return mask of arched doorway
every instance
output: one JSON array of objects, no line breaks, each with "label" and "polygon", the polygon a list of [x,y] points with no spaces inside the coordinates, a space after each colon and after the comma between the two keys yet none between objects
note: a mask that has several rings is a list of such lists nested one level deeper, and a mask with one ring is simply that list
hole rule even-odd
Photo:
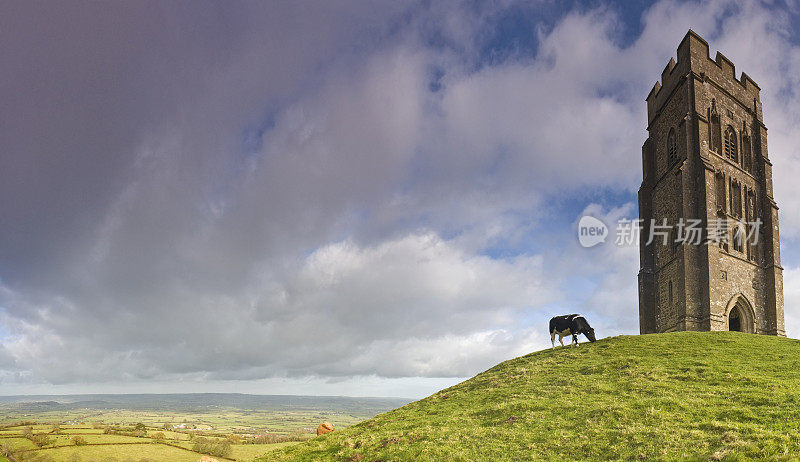
[{"label": "arched doorway", "polygon": [[728,323],[729,331],[737,331],[741,332],[741,317],[740,312],[738,307],[734,306],[730,313],[728,317]]},{"label": "arched doorway", "polygon": [[743,294],[738,294],[729,301],[726,311],[726,316],[727,326],[729,331],[735,331],[747,333],[755,333],[755,326],[754,313],[751,305],[747,299]]}]

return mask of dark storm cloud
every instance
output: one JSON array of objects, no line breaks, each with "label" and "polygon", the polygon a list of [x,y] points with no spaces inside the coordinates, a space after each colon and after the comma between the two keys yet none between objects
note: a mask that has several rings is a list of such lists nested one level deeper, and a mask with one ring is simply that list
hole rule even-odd
[{"label": "dark storm cloud", "polygon": [[[55,283],[64,278],[64,266],[93,238],[98,224],[142,168],[176,168],[168,174],[174,194],[196,203],[213,194],[220,171],[224,172],[243,125],[256,121],[266,106],[289,97],[303,85],[311,83],[316,70],[337,53],[339,44],[365,41],[381,33],[380,29],[393,12],[384,10],[392,6],[375,4],[367,12],[339,2],[329,7],[324,3],[311,8],[292,1],[271,6],[240,2],[234,9],[212,2],[53,3],[49,2],[6,2],[0,9],[0,78],[2,85],[0,136],[3,154],[0,160],[0,194],[3,199],[1,244],[4,281],[12,284],[39,281]],[[148,164],[146,151],[164,149],[147,142],[167,136],[181,137],[181,152],[171,153],[173,166]]]}]

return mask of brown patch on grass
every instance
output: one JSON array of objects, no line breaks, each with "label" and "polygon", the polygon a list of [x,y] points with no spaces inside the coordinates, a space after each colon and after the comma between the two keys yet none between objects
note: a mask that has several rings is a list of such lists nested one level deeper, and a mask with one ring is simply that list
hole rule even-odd
[{"label": "brown patch on grass", "polygon": [[388,438],[383,440],[379,445],[378,447],[380,448],[384,448],[389,445],[399,443],[402,439],[397,437],[391,437],[393,438]]},{"label": "brown patch on grass", "polygon": [[726,431],[723,435],[721,441],[724,443],[732,443],[738,441],[738,438],[736,434],[730,431]]}]

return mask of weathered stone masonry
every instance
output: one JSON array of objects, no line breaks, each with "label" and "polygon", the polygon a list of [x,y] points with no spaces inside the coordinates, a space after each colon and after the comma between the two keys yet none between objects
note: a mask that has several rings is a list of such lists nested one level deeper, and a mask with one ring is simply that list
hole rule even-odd
[{"label": "weathered stone masonry", "polygon": [[[681,331],[739,330],[744,332],[784,336],[783,282],[779,251],[778,208],[773,197],[772,167],[767,150],[767,130],[763,123],[758,85],[744,73],[737,80],[733,63],[720,53],[711,61],[707,42],[690,30],[677,48],[677,63],[672,58],[647,98],[649,135],[642,148],[643,178],[639,193],[639,211],[643,224],[640,245],[639,302],[641,333]],[[649,244],[651,218],[675,227],[679,220],[700,219],[703,231],[721,219],[729,221],[722,242],[709,242],[705,231],[702,245],[675,242],[675,233],[665,245],[660,238]],[[748,223],[761,219],[757,242],[747,238]]]}]

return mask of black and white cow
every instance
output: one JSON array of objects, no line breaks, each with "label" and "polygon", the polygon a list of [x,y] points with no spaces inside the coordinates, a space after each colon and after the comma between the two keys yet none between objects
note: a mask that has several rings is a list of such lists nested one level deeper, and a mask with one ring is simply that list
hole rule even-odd
[{"label": "black and white cow", "polygon": [[549,329],[551,336],[551,341],[554,350],[555,346],[554,342],[557,334],[562,347],[564,346],[563,341],[564,336],[572,335],[572,345],[578,345],[578,335],[583,334],[592,342],[596,341],[594,330],[588,323],[583,316],[576,314],[558,316],[551,318],[549,325]]}]

